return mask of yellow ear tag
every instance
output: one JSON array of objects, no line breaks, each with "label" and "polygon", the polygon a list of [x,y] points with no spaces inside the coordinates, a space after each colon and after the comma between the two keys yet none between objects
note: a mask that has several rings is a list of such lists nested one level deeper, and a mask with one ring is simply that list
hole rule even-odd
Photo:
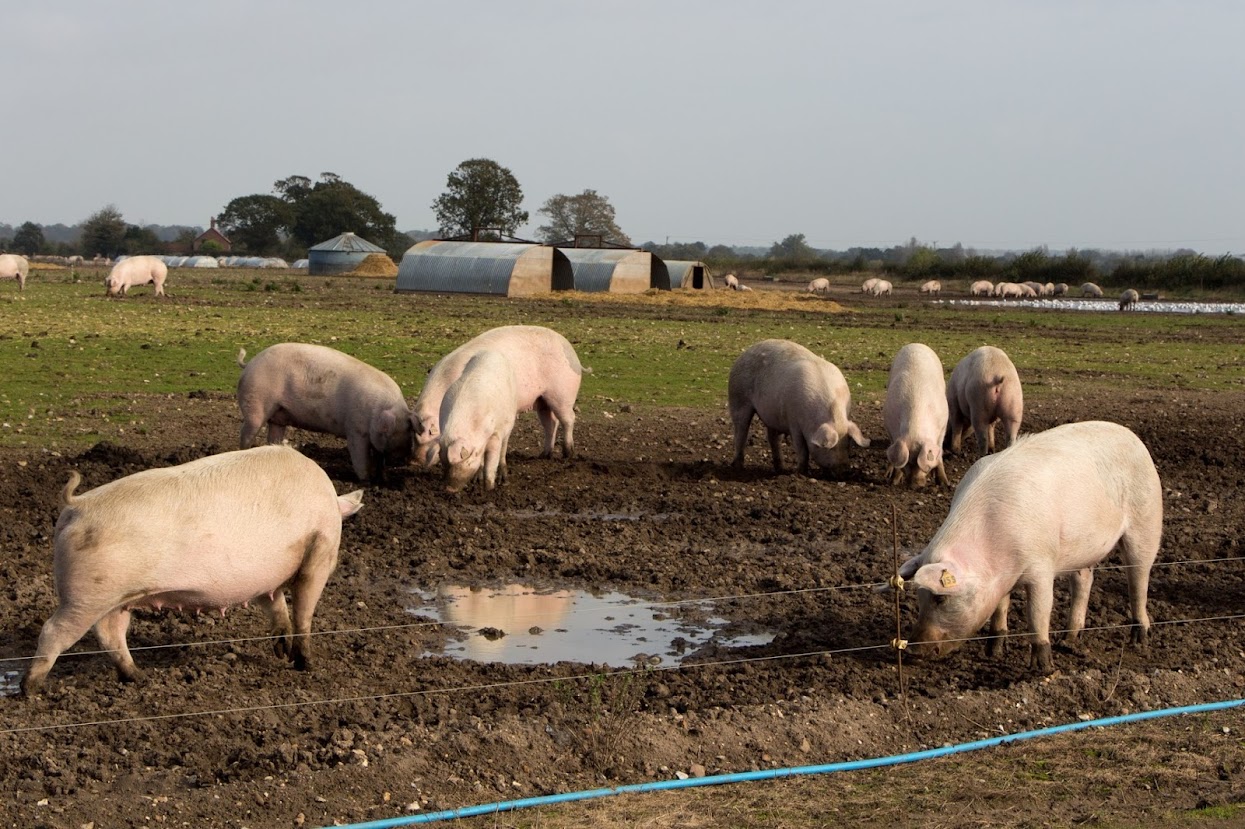
[{"label": "yellow ear tag", "polygon": [[945,588],[949,588],[955,586],[957,582],[953,574],[949,570],[943,569],[940,579],[941,585]]}]

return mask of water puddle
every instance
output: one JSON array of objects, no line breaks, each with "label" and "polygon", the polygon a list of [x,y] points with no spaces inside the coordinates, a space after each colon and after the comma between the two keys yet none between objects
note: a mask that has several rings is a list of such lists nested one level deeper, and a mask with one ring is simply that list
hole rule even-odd
[{"label": "water puddle", "polygon": [[9,696],[17,696],[20,692],[20,680],[23,672],[17,670],[0,672],[0,697]]},{"label": "water puddle", "polygon": [[[1017,307],[1083,311],[1108,311],[1118,313],[1118,300],[1044,298],[1003,300],[998,299],[944,300],[946,304],[956,306],[1008,307],[1013,308]],[[1163,313],[1245,314],[1245,303],[1142,300],[1136,303],[1129,312]]]},{"label": "water puddle", "polygon": [[512,664],[550,664],[562,661],[603,664],[613,667],[675,665],[700,647],[710,643],[734,647],[765,644],[773,639],[773,633],[741,632],[727,620],[715,615],[710,602],[672,604],[647,601],[616,592],[593,593],[580,590],[539,588],[526,584],[509,584],[504,586],[479,588],[444,585],[433,592],[411,589],[417,603],[407,607],[408,614],[431,617],[452,627],[458,634],[442,651],[424,655],[444,655],[461,659]]}]

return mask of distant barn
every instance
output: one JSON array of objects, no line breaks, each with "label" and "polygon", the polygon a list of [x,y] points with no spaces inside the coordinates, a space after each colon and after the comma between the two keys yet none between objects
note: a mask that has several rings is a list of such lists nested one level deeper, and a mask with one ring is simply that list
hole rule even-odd
[{"label": "distant barn", "polygon": [[573,276],[574,290],[589,292],[640,293],[652,288],[670,289],[670,282],[665,269],[651,252],[631,249],[618,249],[560,248],[562,252],[570,262]]},{"label": "distant barn", "polygon": [[395,288],[397,292],[473,293],[506,296],[523,296],[573,288],[572,267],[563,251],[549,246],[529,243],[485,242],[464,242],[429,240],[420,242],[408,249],[401,260]]},{"label": "distant barn", "polygon": [[667,270],[669,287],[702,290],[713,289],[715,285],[709,269],[703,261],[683,260],[662,260]]},{"label": "distant barn", "polygon": [[353,271],[369,255],[375,253],[385,254],[384,249],[358,236],[352,232],[345,232],[336,237],[308,248],[308,274],[313,275],[329,275]]}]

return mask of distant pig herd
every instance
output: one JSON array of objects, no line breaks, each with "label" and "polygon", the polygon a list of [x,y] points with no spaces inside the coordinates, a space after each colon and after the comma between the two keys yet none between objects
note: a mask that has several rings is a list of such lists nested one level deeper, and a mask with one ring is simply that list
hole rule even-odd
[{"label": "distant pig herd", "polygon": [[[289,426],[344,437],[354,475],[367,482],[408,464],[441,468],[451,493],[479,480],[487,491],[506,479],[506,455],[517,412],[536,410],[543,430],[542,457],[552,457],[561,428],[563,456],[574,457],[575,404],[585,369],[567,338],[546,327],[515,325],[488,330],[446,355],[432,367],[412,408],[395,381],[379,369],[329,347],[300,343],[275,344],[248,360],[240,350],[237,398],[241,419],[240,450],[124,477],[78,496],[76,472],[65,489],[53,541],[58,609],[43,627],[22,691],[37,693],[57,657],[92,628],[125,681],[138,676],[125,639],[134,608],[216,610],[255,601],[268,611],[276,652],[302,668],[309,665],[311,617],[337,559],[343,519],[362,508],[362,490],[339,497],[324,470],[294,450],[276,445],[250,448],[265,426],[267,444],[281,444]],[[1074,585],[1068,628],[1070,638],[1084,627],[1093,567],[1118,548],[1128,566],[1130,612],[1136,640],[1143,641],[1150,624],[1146,609],[1149,572],[1158,550],[1162,521],[1161,487],[1152,461],[1142,442],[1123,426],[1102,422],[1068,424],[1022,438],[1023,395],[1017,370],[1003,350],[986,345],[962,357],[946,382],[938,354],[922,343],[901,347],[891,365],[882,414],[890,442],[885,454],[891,484],[950,484],[942,459],[971,432],[981,456],[959,483],[945,522],[922,552],[904,565],[899,575],[915,584],[919,605],[915,649],[936,655],[949,652],[988,622],[992,636],[1005,634],[1011,590],[1024,586],[1034,666],[1051,671],[1050,620],[1055,576],[1072,572]],[[730,369],[727,392],[736,467],[742,467],[752,421],[759,418],[766,431],[774,469],[782,472],[781,441],[789,437],[799,473],[848,467],[850,444],[866,449],[871,443],[852,419],[850,387],[839,368],[795,342],[768,338],[745,349]],[[995,425],[1007,432],[1008,449],[995,454]],[[292,596],[293,619],[285,604],[285,590]]]}]

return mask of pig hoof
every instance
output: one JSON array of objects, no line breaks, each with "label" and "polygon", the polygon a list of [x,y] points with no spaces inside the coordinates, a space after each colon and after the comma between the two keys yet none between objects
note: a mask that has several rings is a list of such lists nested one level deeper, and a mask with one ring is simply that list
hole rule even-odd
[{"label": "pig hoof", "polygon": [[119,681],[126,683],[134,683],[142,678],[142,672],[135,668],[119,669],[117,671]]},{"label": "pig hoof", "polygon": [[987,655],[989,658],[996,659],[1003,657],[1005,650],[1005,639],[1001,636],[996,636],[989,639],[987,643]]},{"label": "pig hoof", "polygon": [[1032,647],[1030,667],[1035,668],[1040,673],[1044,675],[1048,675],[1054,672],[1051,647],[1050,643],[1034,643]]},{"label": "pig hoof", "polygon": [[43,691],[44,683],[42,679],[34,680],[28,675],[21,680],[20,688],[21,692],[24,697],[30,697],[38,695]]},{"label": "pig hoof", "polygon": [[1138,624],[1134,623],[1130,636],[1131,643],[1136,646],[1143,649],[1148,646],[1148,629],[1143,627]]},{"label": "pig hoof", "polygon": [[293,665],[296,670],[303,671],[309,670],[310,666],[309,660],[305,654],[298,652],[293,655],[292,658]]}]

